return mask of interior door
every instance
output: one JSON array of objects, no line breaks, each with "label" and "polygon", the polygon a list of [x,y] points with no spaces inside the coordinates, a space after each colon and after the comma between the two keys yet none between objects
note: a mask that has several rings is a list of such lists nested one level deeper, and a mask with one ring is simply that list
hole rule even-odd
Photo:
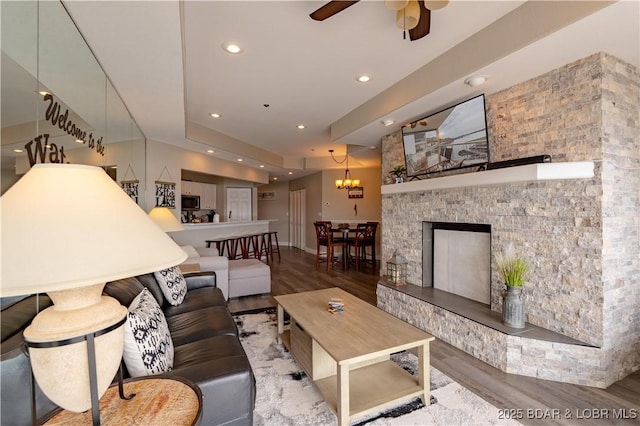
[{"label": "interior door", "polygon": [[252,188],[243,187],[241,188],[227,187],[227,213],[226,211],[227,221],[250,221],[252,218]]},{"label": "interior door", "polygon": [[296,190],[290,192],[290,240],[291,246],[304,250],[305,248],[305,219],[306,211],[305,207],[306,197],[306,189]]}]

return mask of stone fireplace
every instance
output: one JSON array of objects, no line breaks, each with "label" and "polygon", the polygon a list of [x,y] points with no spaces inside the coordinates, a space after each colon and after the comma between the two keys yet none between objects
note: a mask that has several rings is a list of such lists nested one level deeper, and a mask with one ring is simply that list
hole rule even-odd
[{"label": "stone fireplace", "polygon": [[[603,388],[640,368],[640,192],[640,118],[640,77],[638,69],[605,54],[596,54],[503,91],[486,97],[491,162],[544,154],[551,155],[552,163],[441,177],[382,187],[381,259],[388,259],[397,248],[409,261],[407,290],[379,284],[377,306],[482,360],[506,372]],[[434,268],[424,270],[425,258],[435,255],[422,248],[434,243],[415,237],[423,234],[423,222],[479,224],[490,226],[490,252],[496,252],[510,242],[531,261],[532,274],[524,289],[528,324],[567,338],[553,341],[505,332],[416,297],[425,283],[425,276],[436,276],[436,265],[449,263],[441,257],[434,258]],[[383,173],[403,161],[402,140],[399,132],[383,138]],[[490,258],[488,312],[500,315],[502,282]],[[592,176],[572,172],[587,164],[592,168]]]}]

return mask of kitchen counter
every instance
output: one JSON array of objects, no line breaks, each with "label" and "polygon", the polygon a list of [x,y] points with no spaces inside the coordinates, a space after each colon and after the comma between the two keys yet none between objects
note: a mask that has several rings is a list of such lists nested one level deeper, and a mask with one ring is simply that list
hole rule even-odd
[{"label": "kitchen counter", "polygon": [[269,226],[270,220],[257,220],[253,221],[239,221],[221,222],[215,223],[211,222],[199,223],[189,223],[183,224],[186,230],[175,232],[170,234],[179,245],[190,245],[194,247],[206,247],[206,240],[212,240],[220,238],[225,238],[243,235],[260,233],[269,231]]}]

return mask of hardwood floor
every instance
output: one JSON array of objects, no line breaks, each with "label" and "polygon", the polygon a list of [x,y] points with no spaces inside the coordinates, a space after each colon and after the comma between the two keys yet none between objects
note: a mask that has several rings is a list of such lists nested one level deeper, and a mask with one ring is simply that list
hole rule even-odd
[{"label": "hardwood floor", "polygon": [[[500,414],[504,416],[511,415],[523,424],[532,425],[567,425],[640,424],[640,370],[606,389],[600,389],[561,383],[505,373],[437,339],[431,345],[431,365],[501,410]],[[315,256],[297,249],[280,247],[282,259],[271,264],[272,272],[272,295],[288,294],[332,287],[339,287],[369,303],[376,305],[376,286],[379,274],[370,267],[358,273],[352,268],[345,272],[338,265],[327,273],[325,264],[321,264],[319,269],[315,269]],[[249,296],[230,300],[228,306],[233,313],[277,306],[272,296]]]}]

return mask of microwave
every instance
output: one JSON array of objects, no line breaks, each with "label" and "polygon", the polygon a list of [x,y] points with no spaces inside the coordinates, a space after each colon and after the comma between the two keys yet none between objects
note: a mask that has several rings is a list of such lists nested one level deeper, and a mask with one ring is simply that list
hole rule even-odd
[{"label": "microwave", "polygon": [[182,195],[181,198],[181,209],[184,210],[199,210],[200,208],[200,196],[194,195]]}]

